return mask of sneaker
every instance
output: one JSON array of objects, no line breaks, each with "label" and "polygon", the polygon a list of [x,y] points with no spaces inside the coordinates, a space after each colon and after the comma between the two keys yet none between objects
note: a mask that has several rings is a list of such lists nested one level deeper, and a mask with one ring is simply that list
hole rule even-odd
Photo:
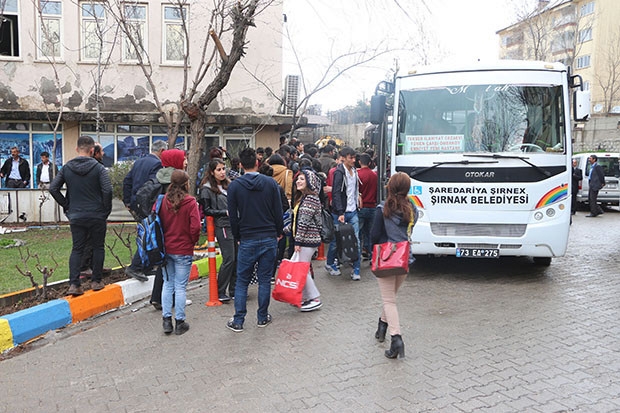
[{"label": "sneaker", "polygon": [[228,302],[232,299],[227,295],[223,294],[224,295],[220,295],[218,298],[220,302]]},{"label": "sneaker", "polygon": [[186,306],[189,306],[193,303],[192,300],[188,299],[186,299]]},{"label": "sneaker", "polygon": [[268,325],[272,322],[272,316],[269,314],[268,314],[265,320],[260,320],[257,322],[257,326],[260,328],[266,327]]},{"label": "sneaker", "polygon": [[188,331],[190,327],[188,323],[184,320],[178,320],[178,319],[174,321],[176,321],[175,330],[175,335],[181,335]]},{"label": "sneaker", "polygon": [[227,328],[235,332],[242,332],[243,330],[243,326],[240,324],[235,323],[233,318],[231,318],[227,323]]},{"label": "sneaker", "polygon": [[308,312],[313,311],[319,309],[322,305],[322,303],[320,299],[311,299],[313,300],[308,300],[303,303],[300,310],[302,312]]},{"label": "sneaker", "polygon": [[68,295],[77,296],[83,295],[83,290],[81,286],[76,286],[78,285],[71,284],[67,293]]},{"label": "sneaker", "polygon": [[130,277],[134,278],[140,281],[144,282],[148,281],[148,277],[143,273],[135,270],[130,267],[126,267],[125,270],[125,274]]},{"label": "sneaker", "polygon": [[93,291],[99,291],[105,288],[105,284],[101,281],[95,281],[91,283],[91,287]]},{"label": "sneaker", "polygon": [[326,264],[325,268],[331,276],[337,276],[341,275],[341,273],[340,271],[336,266],[332,264],[333,265]]},{"label": "sneaker", "polygon": [[351,279],[354,281],[359,281],[360,279],[360,277],[359,270],[352,272]]}]

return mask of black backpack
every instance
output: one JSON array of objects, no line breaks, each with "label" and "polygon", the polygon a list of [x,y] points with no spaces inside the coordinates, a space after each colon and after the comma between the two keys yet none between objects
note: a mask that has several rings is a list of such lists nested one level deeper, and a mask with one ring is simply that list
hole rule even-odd
[{"label": "black backpack", "polygon": [[135,212],[139,219],[143,219],[150,215],[153,206],[158,196],[163,193],[163,186],[155,177],[146,181],[140,188],[136,194],[136,208]]}]

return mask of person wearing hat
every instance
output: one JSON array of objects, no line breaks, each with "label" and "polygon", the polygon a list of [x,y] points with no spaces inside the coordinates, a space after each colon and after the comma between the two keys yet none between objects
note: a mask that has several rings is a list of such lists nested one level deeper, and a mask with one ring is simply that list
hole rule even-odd
[{"label": "person wearing hat", "polygon": [[[293,219],[289,229],[293,236],[294,242],[294,252],[290,261],[299,262],[311,262],[313,256],[321,241],[320,231],[322,226],[321,203],[318,196],[321,186],[320,178],[310,168],[303,168],[296,179],[296,194],[293,211]],[[309,270],[302,294],[301,312],[307,312],[316,310],[321,307],[320,293],[312,277],[311,271]]]}]

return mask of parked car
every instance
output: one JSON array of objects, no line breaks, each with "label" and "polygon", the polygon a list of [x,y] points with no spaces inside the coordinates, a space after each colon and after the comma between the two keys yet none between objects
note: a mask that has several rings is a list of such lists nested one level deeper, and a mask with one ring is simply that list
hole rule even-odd
[{"label": "parked car", "polygon": [[[603,205],[620,205],[620,189],[619,185],[620,177],[620,169],[619,165],[620,153],[594,153],[598,158],[598,164],[601,165],[605,173],[605,177],[606,185],[599,191],[598,198],[599,203]],[[572,158],[577,160],[577,167],[583,171],[583,179],[577,194],[577,202],[581,205],[588,205],[588,192],[589,188],[588,184],[591,165],[588,158],[592,153],[581,153],[573,156]]]}]

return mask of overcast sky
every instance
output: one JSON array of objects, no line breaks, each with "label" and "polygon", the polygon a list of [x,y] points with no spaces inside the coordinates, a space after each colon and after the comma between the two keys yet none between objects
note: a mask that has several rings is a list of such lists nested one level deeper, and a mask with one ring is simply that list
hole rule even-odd
[{"label": "overcast sky", "polygon": [[[445,56],[444,60],[457,61],[465,59],[498,59],[499,39],[495,32],[515,22],[513,3],[517,0],[296,0],[284,1],[284,12],[287,17],[286,25],[301,60],[307,85],[313,87],[331,59],[329,56],[338,56],[350,50],[359,50],[368,45],[375,45],[382,41],[390,45],[411,44],[422,37],[441,46],[431,48],[430,54]],[[369,99],[377,83],[385,79],[398,57],[401,72],[409,70],[411,65],[419,63],[410,52],[396,52],[362,68],[357,68],[311,99],[311,104],[321,104],[324,112],[354,104],[361,99]],[[285,36],[284,74],[300,74]]]}]

